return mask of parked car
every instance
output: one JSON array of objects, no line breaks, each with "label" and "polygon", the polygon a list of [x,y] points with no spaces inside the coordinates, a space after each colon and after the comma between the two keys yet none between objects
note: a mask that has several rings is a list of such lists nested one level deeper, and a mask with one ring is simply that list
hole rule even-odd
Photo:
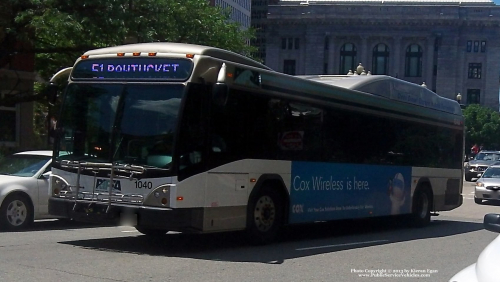
[{"label": "parked car", "polygon": [[[495,239],[482,251],[477,260],[477,262],[465,268],[453,276],[448,282],[498,282],[500,278],[500,269],[498,266],[498,262],[500,258],[500,235]],[[487,230],[500,233],[500,214],[486,214],[484,218],[484,228]]]},{"label": "parked car", "polygon": [[492,165],[486,169],[480,178],[476,181],[474,199],[475,203],[480,204],[482,203],[482,200],[496,200],[496,201],[500,200],[500,165]]},{"label": "parked car", "polygon": [[6,157],[0,162],[0,228],[11,230],[16,230],[24,228],[31,224],[34,219],[46,218],[50,217],[48,213],[48,205],[49,191],[48,184],[51,167],[51,161],[52,151],[29,151],[17,153]]},{"label": "parked car", "polygon": [[481,177],[482,173],[491,165],[496,162],[500,161],[500,151],[481,151],[473,159],[466,163],[464,168],[465,174],[465,181],[472,181],[473,178],[477,178]]}]

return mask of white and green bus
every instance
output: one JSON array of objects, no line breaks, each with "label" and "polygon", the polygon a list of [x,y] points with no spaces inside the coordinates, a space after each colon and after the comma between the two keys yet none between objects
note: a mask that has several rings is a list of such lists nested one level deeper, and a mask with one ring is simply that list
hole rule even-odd
[{"label": "white and green bus", "polygon": [[408,214],[405,218],[420,226],[429,224],[431,212],[450,210],[462,205],[462,172],[464,145],[464,119],[458,102],[438,96],[424,87],[386,76],[313,76],[295,77],[276,72],[261,64],[235,53],[211,47],[172,43],[146,43],[112,47],[88,51],[78,59],[71,70],[58,123],[51,180],[49,208],[51,214],[95,223],[129,221],[144,235],[160,235],[170,231],[206,233],[245,229],[255,243],[265,243],[274,239],[282,226],[303,223]]}]

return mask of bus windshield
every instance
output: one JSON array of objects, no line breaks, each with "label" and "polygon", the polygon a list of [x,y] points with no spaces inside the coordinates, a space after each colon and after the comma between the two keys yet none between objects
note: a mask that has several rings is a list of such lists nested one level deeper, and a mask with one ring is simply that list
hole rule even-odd
[{"label": "bus windshield", "polygon": [[62,108],[61,119],[58,123],[59,133],[55,149],[64,154],[55,160],[65,160],[99,162],[114,162],[169,169],[172,160],[174,136],[184,85],[153,85],[117,84],[73,84],[68,86],[64,103]]}]

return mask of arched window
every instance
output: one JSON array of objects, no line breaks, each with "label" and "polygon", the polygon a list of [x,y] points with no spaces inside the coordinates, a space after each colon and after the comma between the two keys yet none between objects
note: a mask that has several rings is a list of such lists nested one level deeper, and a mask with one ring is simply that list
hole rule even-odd
[{"label": "arched window", "polygon": [[420,46],[416,44],[413,44],[408,47],[406,51],[405,72],[405,76],[408,77],[421,77],[422,75],[422,50]]},{"label": "arched window", "polygon": [[372,72],[373,74],[382,75],[387,75],[388,73],[389,51],[389,49],[387,45],[383,44],[379,44],[374,47],[373,51],[372,68]]},{"label": "arched window", "polygon": [[354,45],[350,43],[346,43],[341,47],[340,52],[340,66],[339,70],[340,74],[347,74],[350,70],[355,71],[356,65],[355,66],[356,60],[356,55],[357,53],[355,45]]}]

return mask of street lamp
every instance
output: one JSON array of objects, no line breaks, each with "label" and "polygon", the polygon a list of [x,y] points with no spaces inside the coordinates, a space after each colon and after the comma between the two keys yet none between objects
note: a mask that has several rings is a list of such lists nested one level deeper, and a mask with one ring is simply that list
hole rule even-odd
[{"label": "street lamp", "polygon": [[462,97],[460,93],[458,93],[456,97],[456,100],[460,105]]}]

